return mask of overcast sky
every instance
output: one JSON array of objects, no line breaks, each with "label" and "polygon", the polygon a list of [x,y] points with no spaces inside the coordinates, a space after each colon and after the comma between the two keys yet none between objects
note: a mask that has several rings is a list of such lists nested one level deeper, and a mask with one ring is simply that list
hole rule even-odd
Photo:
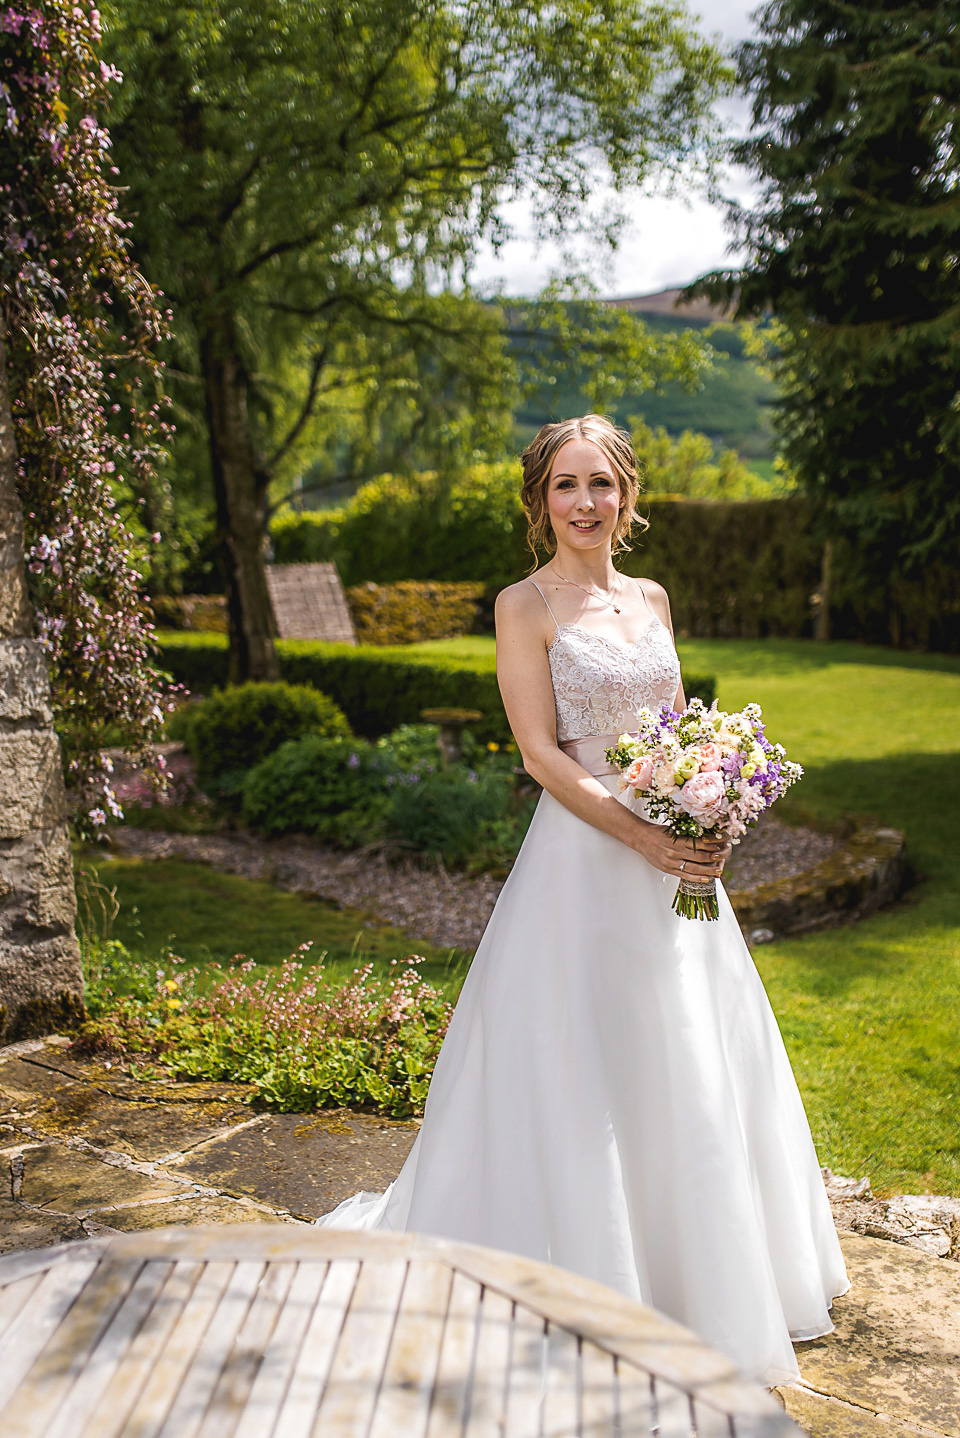
[{"label": "overcast sky", "polygon": [[[737,263],[737,253],[730,250],[722,208],[693,193],[685,197],[670,198],[637,194],[630,196],[627,204],[630,220],[616,252],[607,258],[584,255],[583,267],[604,296],[631,296],[686,284],[710,269]],[[532,295],[550,279],[559,262],[554,246],[537,247],[527,233],[525,203],[504,209],[505,216],[517,235],[496,257],[489,249],[481,253],[473,281],[500,286],[510,295]],[[750,18],[757,4],[751,0],[687,0],[691,13],[700,17],[700,29],[726,48],[755,32]],[[729,130],[741,134],[748,120],[748,104],[743,98],[724,102],[719,110]],[[742,200],[750,198],[750,182],[743,173],[729,172],[724,191]]]}]

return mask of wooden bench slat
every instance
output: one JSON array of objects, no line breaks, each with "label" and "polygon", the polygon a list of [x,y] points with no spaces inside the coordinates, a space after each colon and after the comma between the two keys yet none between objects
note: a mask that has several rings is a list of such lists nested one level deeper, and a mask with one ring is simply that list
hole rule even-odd
[{"label": "wooden bench slat", "polygon": [[0,1340],[11,1324],[17,1321],[42,1280],[43,1272],[38,1270],[0,1288]]},{"label": "wooden bench slat", "polygon": [[511,1341],[511,1361],[506,1408],[506,1431],[514,1438],[534,1438],[541,1433],[544,1401],[546,1388],[546,1322],[542,1316],[517,1303],[514,1310]]},{"label": "wooden bench slat", "polygon": [[381,1391],[369,1438],[422,1438],[428,1420],[440,1355],[443,1330],[454,1274],[447,1263],[420,1261],[409,1266],[385,1369]]},{"label": "wooden bench slat", "polygon": [[50,1423],[67,1399],[70,1391],[83,1373],[98,1343],[124,1302],[143,1265],[134,1259],[113,1264],[104,1259],[93,1271],[59,1324],[54,1341],[47,1344],[21,1382],[17,1395],[18,1427],[24,1438],[46,1434]]},{"label": "wooden bench slat", "polygon": [[125,1438],[156,1438],[163,1427],[214,1313],[236,1267],[232,1262],[215,1261],[205,1264],[188,1291],[160,1350],[151,1366],[148,1376],[121,1431]]},{"label": "wooden bench slat", "polygon": [[0,1372],[3,1376],[3,1388],[0,1392],[0,1419],[9,1412],[16,1412],[18,1403],[17,1392],[23,1380],[73,1304],[77,1295],[97,1266],[98,1256],[79,1262],[66,1261],[44,1273],[29,1305],[16,1322],[10,1325],[0,1342]]},{"label": "wooden bench slat", "polygon": [[473,1362],[481,1292],[481,1284],[455,1270],[445,1320],[426,1438],[448,1438],[448,1434],[460,1432],[466,1417],[467,1389]]},{"label": "wooden bench slat", "polygon": [[546,1387],[544,1401],[544,1432],[551,1434],[576,1433],[579,1405],[579,1356],[577,1335],[560,1326],[547,1324]]},{"label": "wooden bench slat", "polygon": [[688,1394],[666,1380],[660,1380],[629,1364],[618,1362],[618,1394],[620,1421],[625,1435],[645,1435],[652,1431],[685,1436],[692,1431],[690,1401]]},{"label": "wooden bench slat", "polygon": [[[121,1367],[129,1360],[133,1343],[173,1268],[171,1263],[142,1263],[120,1306],[105,1329],[75,1382],[45,1432],[43,1438],[76,1438],[112,1383]],[[89,1283],[78,1299],[78,1305],[85,1302]],[[62,1326],[58,1336],[58,1347],[63,1341]]]},{"label": "wooden bench slat", "polygon": [[264,1261],[258,1259],[237,1263],[200,1339],[160,1431],[161,1438],[195,1438],[217,1387],[234,1340],[245,1319],[265,1270]]},{"label": "wooden bench slat", "polygon": [[468,1433],[470,1438],[502,1438],[511,1358],[514,1303],[511,1299],[495,1290],[482,1289],[479,1314],[479,1323],[470,1397]]},{"label": "wooden bench slat", "polygon": [[269,1340],[234,1438],[269,1438],[276,1432],[279,1438],[284,1438],[275,1426],[288,1391],[297,1361],[329,1267],[326,1262],[299,1263],[278,1320]]},{"label": "wooden bench slat", "polygon": [[199,1262],[177,1264],[170,1258],[146,1263],[144,1281],[150,1276],[159,1276],[160,1285],[153,1302],[109,1386],[96,1403],[88,1417],[83,1431],[91,1438],[115,1438],[121,1431],[140,1393],[145,1385],[174,1326],[204,1268]]},{"label": "wooden bench slat", "polygon": [[580,1385],[579,1422],[584,1438],[602,1438],[614,1432],[615,1388],[614,1359],[608,1352],[587,1341],[582,1341],[580,1355]]},{"label": "wooden bench slat", "polygon": [[731,1438],[730,1420],[729,1416],[706,1404],[701,1402],[694,1401],[693,1406],[695,1429],[698,1438]]},{"label": "wooden bench slat", "polygon": [[310,1438],[315,1416],[347,1311],[361,1268],[359,1260],[334,1259],[330,1264],[295,1364],[289,1387],[274,1430],[278,1438]]},{"label": "wooden bench slat", "polygon": [[407,1270],[406,1260],[390,1259],[381,1262],[366,1261],[361,1268],[322,1396],[313,1431],[317,1438],[328,1438],[366,1435],[372,1419],[394,1329]]},{"label": "wooden bench slat", "polygon": [[198,1438],[232,1438],[241,1419],[265,1351],[287,1297],[296,1269],[294,1264],[275,1263],[267,1266],[260,1279],[238,1332],[226,1355],[222,1372],[199,1428]]}]

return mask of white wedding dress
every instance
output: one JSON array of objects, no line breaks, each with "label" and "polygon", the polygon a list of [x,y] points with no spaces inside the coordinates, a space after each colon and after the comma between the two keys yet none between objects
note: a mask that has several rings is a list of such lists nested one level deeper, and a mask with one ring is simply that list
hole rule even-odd
[{"label": "white wedding dress", "polygon": [[[335,1227],[416,1231],[487,1245],[557,1265],[600,1281],[682,1322],[768,1387],[799,1377],[792,1342],[832,1331],[829,1306],[850,1286],[806,1117],[775,1017],[722,885],[719,922],[683,920],[670,909],[677,884],[636,852],[578,817],[545,791],[471,964],[437,1061],[421,1127],[397,1179],[381,1194],[358,1192],[317,1221]],[[638,642],[624,646],[572,624],[559,624],[548,651],[556,702],[558,741],[616,794],[617,778],[601,751],[633,723],[637,708],[674,701],[680,669],[669,631],[655,618]]]}]

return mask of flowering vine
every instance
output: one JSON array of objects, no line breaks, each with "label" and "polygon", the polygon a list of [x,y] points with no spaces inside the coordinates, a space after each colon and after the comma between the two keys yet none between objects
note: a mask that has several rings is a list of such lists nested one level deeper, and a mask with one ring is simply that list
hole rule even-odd
[{"label": "flowering vine", "polygon": [[162,787],[165,767],[155,745],[175,690],[154,662],[157,648],[140,566],[160,536],[154,527],[170,502],[160,468],[170,432],[157,347],[168,338],[170,313],[131,260],[129,226],[118,213],[109,135],[102,118],[119,71],[99,60],[100,16],[89,4],[40,0],[25,7],[0,4],[0,317],[7,340],[11,404],[19,459],[17,482],[24,513],[26,559],[38,636],[46,650],[68,784],[76,793],[75,824],[87,835],[122,813],[110,781],[109,745],[121,745]]}]

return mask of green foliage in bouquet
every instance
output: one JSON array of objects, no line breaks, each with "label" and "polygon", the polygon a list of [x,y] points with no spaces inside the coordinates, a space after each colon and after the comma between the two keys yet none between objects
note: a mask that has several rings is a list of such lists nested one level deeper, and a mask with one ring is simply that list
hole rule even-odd
[{"label": "green foliage in bouquet", "polygon": [[350,726],[343,712],[332,699],[312,686],[278,683],[250,683],[218,691],[178,717],[185,744],[195,764],[198,783],[203,789],[223,797],[237,792],[241,782],[238,778],[276,750],[283,742],[307,733],[326,736],[350,736]]}]

